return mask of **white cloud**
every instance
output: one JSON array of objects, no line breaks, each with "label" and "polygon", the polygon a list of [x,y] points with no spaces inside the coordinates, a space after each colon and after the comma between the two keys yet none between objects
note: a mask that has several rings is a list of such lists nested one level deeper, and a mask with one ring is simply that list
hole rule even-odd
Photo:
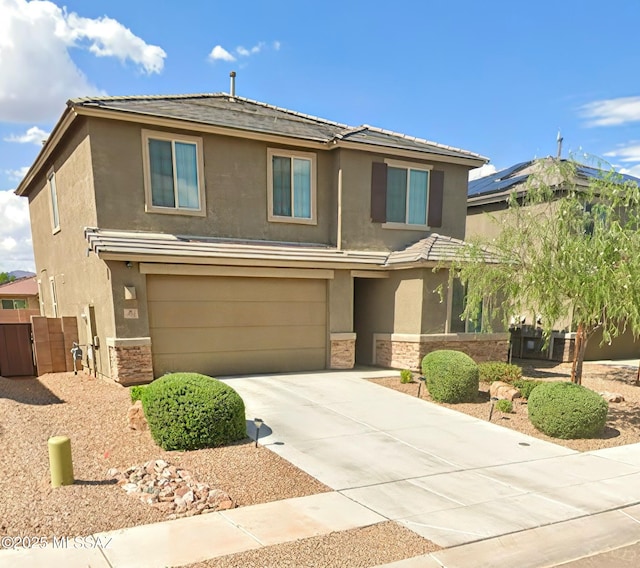
[{"label": "white cloud", "polygon": [[[232,62],[236,61],[238,57],[249,57],[258,54],[268,47],[266,43],[261,41],[252,47],[248,48],[239,45],[234,51],[235,55],[224,48],[220,45],[216,45],[209,54],[209,59],[213,61],[223,61]],[[279,41],[274,41],[271,45],[276,52],[280,49],[281,45]]]},{"label": "white cloud", "polygon": [[631,143],[625,146],[621,146],[617,149],[603,154],[607,157],[613,157],[618,159],[623,162],[640,162],[640,143]]},{"label": "white cloud", "polygon": [[45,131],[38,127],[35,126],[28,129],[24,134],[18,135],[10,135],[3,140],[8,142],[25,143],[31,143],[35,144],[39,146],[42,145],[42,142],[47,139],[50,133]]},{"label": "white cloud", "polygon": [[610,126],[619,125],[630,122],[640,121],[640,95],[633,97],[623,97],[615,99],[610,99],[592,102],[585,105],[581,108],[582,113],[588,120],[588,126]]},{"label": "white cloud", "polygon": [[627,165],[627,167],[622,167],[619,165],[614,165],[615,169],[621,173],[631,175],[636,177],[640,177],[640,142],[635,141],[627,143],[626,145],[621,145],[616,149],[605,153],[604,156],[611,158],[615,158],[618,161]]},{"label": "white cloud", "polygon": [[260,53],[265,46],[265,42],[260,42],[249,49],[240,46],[236,48],[236,53],[241,56],[246,57],[255,54]]},{"label": "white cloud", "polygon": [[231,62],[235,61],[237,59],[233,55],[226,50],[220,45],[216,45],[212,50],[209,55],[209,59],[215,61],[219,60]]},{"label": "white cloud", "polygon": [[109,56],[132,62],[146,73],[157,73],[162,70],[166,54],[160,47],[147,44],[117,21],[107,17],[92,19],[81,17],[74,13],[68,13],[50,1],[0,0],[0,117],[0,121],[21,122],[45,122],[53,119],[60,114],[64,101],[75,96],[103,94],[96,86],[92,84],[72,60],[70,54],[70,48],[87,49],[98,57]]},{"label": "white cloud", "polygon": [[10,189],[9,191],[0,191],[0,272],[10,271],[19,269],[35,271],[35,264],[34,260],[29,219],[28,202],[26,198],[16,196]]},{"label": "white cloud", "polygon": [[480,167],[470,170],[468,179],[471,181],[485,177],[493,174],[497,172],[497,170],[495,166],[491,164],[486,164]]},{"label": "white cloud", "polygon": [[29,169],[28,165],[15,170],[11,169],[4,172],[9,176],[9,178],[16,181],[21,181],[26,175]]}]

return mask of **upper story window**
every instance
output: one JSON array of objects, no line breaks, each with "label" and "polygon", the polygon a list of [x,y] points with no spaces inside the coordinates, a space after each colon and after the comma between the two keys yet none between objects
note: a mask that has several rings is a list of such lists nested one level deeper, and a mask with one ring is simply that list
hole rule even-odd
[{"label": "upper story window", "polygon": [[59,212],[58,208],[57,193],[55,174],[55,172],[51,172],[48,176],[48,182],[50,197],[51,208],[52,224],[53,232],[56,232],[60,230]]},{"label": "upper story window", "polygon": [[316,157],[313,153],[268,149],[268,221],[274,221],[296,223],[316,224]]},{"label": "upper story window", "polygon": [[27,309],[28,304],[26,299],[2,299],[1,304],[3,309],[15,310],[20,309]]},{"label": "upper story window", "polygon": [[413,230],[425,230],[442,226],[442,215],[444,180],[444,171],[434,170],[428,165],[391,160],[383,162],[373,162],[372,167],[371,206],[371,218],[373,222],[381,222],[385,228],[397,228]]},{"label": "upper story window", "polygon": [[143,131],[143,140],[146,204],[147,212],[205,215],[205,204],[203,175],[202,138],[186,136],[174,136],[161,132]]},{"label": "upper story window", "polygon": [[419,225],[427,225],[427,209],[429,178],[429,170],[388,166],[387,174],[386,222]]}]

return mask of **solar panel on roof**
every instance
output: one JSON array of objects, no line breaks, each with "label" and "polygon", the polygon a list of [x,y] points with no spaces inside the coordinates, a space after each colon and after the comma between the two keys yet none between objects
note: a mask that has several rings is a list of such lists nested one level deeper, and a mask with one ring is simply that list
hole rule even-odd
[{"label": "solar panel on roof", "polygon": [[488,176],[469,182],[468,187],[468,196],[474,196],[501,191],[524,180],[527,176],[510,177],[515,173],[530,165],[531,161],[522,162]]}]

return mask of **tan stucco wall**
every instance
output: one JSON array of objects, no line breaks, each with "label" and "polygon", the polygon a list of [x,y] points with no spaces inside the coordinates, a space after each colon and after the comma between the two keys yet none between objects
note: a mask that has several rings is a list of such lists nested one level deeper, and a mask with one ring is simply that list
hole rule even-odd
[{"label": "tan stucco wall", "polygon": [[349,332],[353,331],[353,300],[354,296],[353,283],[353,279],[349,270],[336,270],[334,274],[334,278],[328,281],[328,292],[329,332]]},{"label": "tan stucco wall", "polygon": [[[438,334],[445,333],[448,315],[448,270],[439,270],[435,273],[430,269],[423,269],[423,274],[424,284],[423,291],[421,333],[424,334]],[[442,286],[442,297],[437,291],[439,286]]]},{"label": "tan stucco wall", "polygon": [[[80,343],[86,344],[91,342],[81,316],[90,304],[95,307],[96,321],[100,347],[97,353],[98,369],[108,374],[108,355],[105,348],[107,336],[113,333],[113,312],[110,288],[110,273],[108,267],[92,253],[87,257],[87,245],[83,231],[85,226],[95,226],[97,222],[91,173],[91,151],[86,123],[81,122],[69,133],[64,152],[53,155],[46,169],[36,182],[36,186],[29,196],[29,206],[37,276],[40,281],[46,316],[53,317],[53,310],[49,278],[54,277],[60,315],[77,317]],[[50,198],[46,174],[51,170],[55,171],[60,225],[60,230],[53,235]]]},{"label": "tan stucco wall", "polygon": [[[330,226],[335,227],[335,206],[332,201],[337,181],[334,176],[334,155],[327,151],[317,151],[317,225],[274,222],[267,222],[267,148],[288,148],[264,142],[209,134],[202,134],[203,143],[207,217],[145,212],[145,205],[141,125],[113,121],[93,119],[90,126],[98,213],[98,226],[115,229],[132,229],[172,233],[250,239],[319,243],[335,242],[335,228],[330,232]],[[200,136],[195,132],[181,132],[190,135]]]}]

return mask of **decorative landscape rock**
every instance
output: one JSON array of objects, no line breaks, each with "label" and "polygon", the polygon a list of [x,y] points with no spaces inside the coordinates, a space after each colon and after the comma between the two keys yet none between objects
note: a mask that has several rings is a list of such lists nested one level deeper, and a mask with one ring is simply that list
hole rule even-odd
[{"label": "decorative landscape rock", "polygon": [[140,466],[133,466],[123,471],[113,468],[107,472],[110,477],[116,479],[118,484],[130,495],[135,497],[167,514],[168,519],[189,516],[234,508],[236,505],[229,495],[221,490],[213,488],[206,484],[197,482],[189,471],[169,464],[162,459],[149,461]]},{"label": "decorative landscape rock", "polygon": [[128,410],[127,420],[128,428],[132,430],[136,430],[140,431],[148,429],[148,425],[144,413],[141,400],[137,400]]},{"label": "decorative landscape rock", "polygon": [[625,400],[623,395],[619,393],[605,391],[599,393],[607,402],[616,403],[624,402]]},{"label": "decorative landscape rock", "polygon": [[495,398],[508,400],[512,401],[516,398],[520,398],[521,394],[519,390],[511,385],[507,383],[499,381],[494,381],[490,386],[490,396]]}]

